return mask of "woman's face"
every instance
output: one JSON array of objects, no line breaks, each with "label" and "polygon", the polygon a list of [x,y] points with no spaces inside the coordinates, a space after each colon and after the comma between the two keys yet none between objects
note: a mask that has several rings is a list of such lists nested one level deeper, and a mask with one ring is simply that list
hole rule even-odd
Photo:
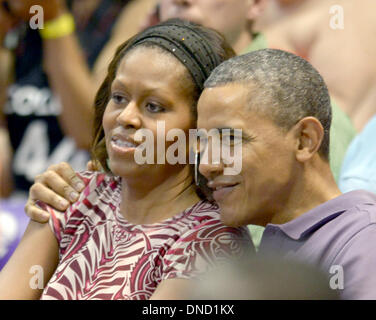
[{"label": "woman's face", "polygon": [[[192,114],[192,82],[184,65],[173,56],[160,49],[140,46],[133,49],[127,53],[120,63],[114,80],[111,87],[110,99],[106,107],[103,118],[103,124],[110,169],[115,174],[126,178],[134,177],[152,179],[156,176],[163,179],[172,171],[178,169],[178,165],[171,165],[166,161],[164,165],[157,164],[157,152],[165,152],[174,141],[166,141],[165,136],[161,137],[161,133],[167,133],[172,129],[182,129],[188,139],[189,129],[194,128],[196,120]],[[135,160],[136,149],[142,142],[135,142],[135,132],[142,129],[153,135],[153,142],[154,164],[138,164]],[[161,143],[162,138],[165,143],[165,149]],[[185,146],[188,151],[188,141]],[[162,125],[165,131],[161,131]],[[157,133],[157,122],[159,129]]]}]

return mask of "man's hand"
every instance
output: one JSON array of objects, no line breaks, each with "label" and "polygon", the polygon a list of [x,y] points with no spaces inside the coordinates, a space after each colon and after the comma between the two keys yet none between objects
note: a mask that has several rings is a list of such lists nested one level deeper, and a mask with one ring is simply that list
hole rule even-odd
[{"label": "man's hand", "polygon": [[83,190],[85,186],[83,182],[76,174],[69,164],[65,163],[62,163],[50,166],[47,171],[36,177],[34,183],[31,187],[29,193],[29,197],[24,210],[31,219],[37,222],[44,223],[48,221],[49,217],[49,213],[41,209],[36,205],[36,201],[40,200],[41,201],[60,211],[64,211],[67,210],[70,204],[78,200],[79,194]]},{"label": "man's hand", "polygon": [[46,21],[54,19],[66,11],[65,0],[12,0],[8,2],[9,6],[13,15],[25,21],[29,21],[33,14],[30,12],[30,8],[34,5],[38,5],[43,7],[44,19]]}]

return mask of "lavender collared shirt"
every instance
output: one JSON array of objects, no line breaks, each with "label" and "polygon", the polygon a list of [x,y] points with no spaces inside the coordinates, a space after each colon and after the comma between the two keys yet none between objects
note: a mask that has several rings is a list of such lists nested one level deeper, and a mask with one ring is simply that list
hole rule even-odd
[{"label": "lavender collared shirt", "polygon": [[[328,275],[328,286],[338,291],[342,299],[376,299],[376,194],[361,190],[357,190],[343,194],[336,198],[322,204],[291,221],[282,225],[268,224],[264,231],[259,250],[260,254],[269,254],[275,252],[287,259],[296,260],[317,266]],[[329,282],[331,277],[336,277],[333,282]]]}]

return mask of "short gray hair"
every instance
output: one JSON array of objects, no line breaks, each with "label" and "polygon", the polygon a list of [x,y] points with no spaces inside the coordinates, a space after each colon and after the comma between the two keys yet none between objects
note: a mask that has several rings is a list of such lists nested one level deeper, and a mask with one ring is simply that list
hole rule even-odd
[{"label": "short gray hair", "polygon": [[327,87],[323,79],[309,62],[293,54],[281,50],[271,49],[262,49],[232,58],[224,62],[215,68],[205,83],[205,88],[222,86],[232,83],[244,84],[250,91],[250,105],[253,110],[265,113],[278,125],[283,128],[289,129],[304,117],[312,116],[318,119],[324,128],[324,137],[318,153],[328,160],[329,154],[330,127],[332,115],[330,98]]}]

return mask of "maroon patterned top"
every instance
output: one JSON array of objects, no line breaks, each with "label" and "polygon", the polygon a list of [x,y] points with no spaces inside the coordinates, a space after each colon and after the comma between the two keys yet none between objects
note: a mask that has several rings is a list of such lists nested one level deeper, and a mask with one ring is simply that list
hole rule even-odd
[{"label": "maroon patterned top", "polygon": [[79,200],[64,213],[46,207],[51,214],[50,224],[59,244],[59,265],[43,292],[42,299],[148,299],[161,281],[167,279],[196,277],[209,269],[215,262],[246,254],[253,246],[246,228],[237,229],[224,226],[220,221],[217,206],[202,200],[179,214],[160,223],[144,225],[135,225],[126,221],[119,211],[121,195],[121,178],[99,173],[84,172],[80,177],[85,181],[86,187]]}]

